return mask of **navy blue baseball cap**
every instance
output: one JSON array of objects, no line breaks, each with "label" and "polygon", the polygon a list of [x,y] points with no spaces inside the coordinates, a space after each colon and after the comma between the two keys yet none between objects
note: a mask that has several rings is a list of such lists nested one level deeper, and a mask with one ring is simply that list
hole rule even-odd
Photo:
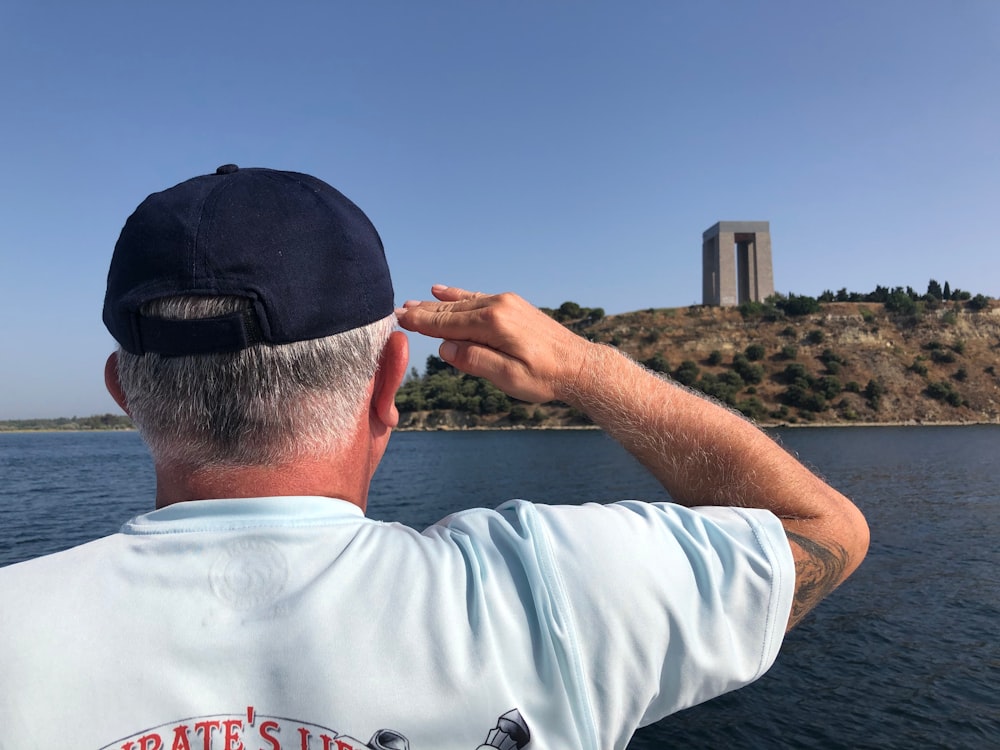
[{"label": "navy blue baseball cap", "polygon": [[[224,165],[211,175],[199,176],[147,197],[127,220],[116,244],[109,272],[102,320],[124,350],[140,355],[149,352],[170,356],[234,352],[258,343],[283,344],[327,336],[372,323],[394,312],[393,289],[381,239],[367,216],[343,194],[317,178],[301,173]],[[150,300],[179,296],[237,296],[250,301],[245,311],[203,320],[171,320],[141,315],[140,308]]]}]

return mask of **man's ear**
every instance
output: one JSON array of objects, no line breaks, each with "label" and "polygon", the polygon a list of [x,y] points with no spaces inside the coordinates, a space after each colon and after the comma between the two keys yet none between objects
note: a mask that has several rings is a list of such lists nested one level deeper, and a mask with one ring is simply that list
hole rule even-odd
[{"label": "man's ear", "polygon": [[106,387],[111,396],[127,415],[131,416],[125,395],[121,386],[118,374],[118,359],[117,352],[113,352],[108,358],[105,365],[104,375]]},{"label": "man's ear", "polygon": [[378,369],[374,379],[374,387],[372,395],[372,411],[379,420],[389,428],[393,428],[398,424],[399,416],[395,403],[395,396],[407,371],[409,355],[408,348],[408,339],[402,331],[394,331],[390,336],[381,354]]}]

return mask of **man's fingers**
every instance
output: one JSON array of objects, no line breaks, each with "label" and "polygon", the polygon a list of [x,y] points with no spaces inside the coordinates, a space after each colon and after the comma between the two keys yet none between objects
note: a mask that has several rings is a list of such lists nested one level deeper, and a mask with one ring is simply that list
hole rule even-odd
[{"label": "man's fingers", "polygon": [[469,374],[490,379],[492,374],[505,371],[507,367],[507,357],[493,349],[466,341],[445,340],[439,348],[439,354],[444,361],[460,370]]},{"label": "man's fingers", "polygon": [[431,287],[432,295],[439,300],[449,302],[488,296],[480,292],[476,292],[465,290],[457,287],[453,287],[437,284]]},{"label": "man's fingers", "polygon": [[456,287],[432,287],[432,291],[441,301],[409,301],[396,313],[400,326],[407,330],[434,337],[457,340],[472,340],[489,343],[497,331],[497,322],[489,310],[498,304],[501,295],[488,295],[457,288]]}]

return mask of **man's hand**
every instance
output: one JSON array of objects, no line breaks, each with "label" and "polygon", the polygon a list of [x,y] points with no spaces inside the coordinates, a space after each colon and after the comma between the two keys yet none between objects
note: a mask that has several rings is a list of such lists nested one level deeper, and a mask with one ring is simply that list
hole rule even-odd
[{"label": "man's hand", "polygon": [[486,378],[510,396],[524,401],[536,403],[565,399],[574,386],[591,344],[573,333],[515,294],[487,295],[451,287],[436,285],[431,290],[438,301],[408,302],[397,313],[400,326],[407,330],[443,339],[439,352],[442,359],[463,372]]}]

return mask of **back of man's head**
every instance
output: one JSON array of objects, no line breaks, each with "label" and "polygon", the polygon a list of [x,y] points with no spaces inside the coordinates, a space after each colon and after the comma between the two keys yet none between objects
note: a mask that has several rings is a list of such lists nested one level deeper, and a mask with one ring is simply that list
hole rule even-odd
[{"label": "back of man's head", "polygon": [[128,408],[157,460],[197,467],[267,465],[337,448],[353,432],[381,351],[394,325],[392,287],[381,241],[368,218],[348,199],[326,183],[304,174],[226,166],[212,175],[200,176],[148,197],[128,219],[117,244],[108,277],[103,320],[119,344],[118,375]]}]

